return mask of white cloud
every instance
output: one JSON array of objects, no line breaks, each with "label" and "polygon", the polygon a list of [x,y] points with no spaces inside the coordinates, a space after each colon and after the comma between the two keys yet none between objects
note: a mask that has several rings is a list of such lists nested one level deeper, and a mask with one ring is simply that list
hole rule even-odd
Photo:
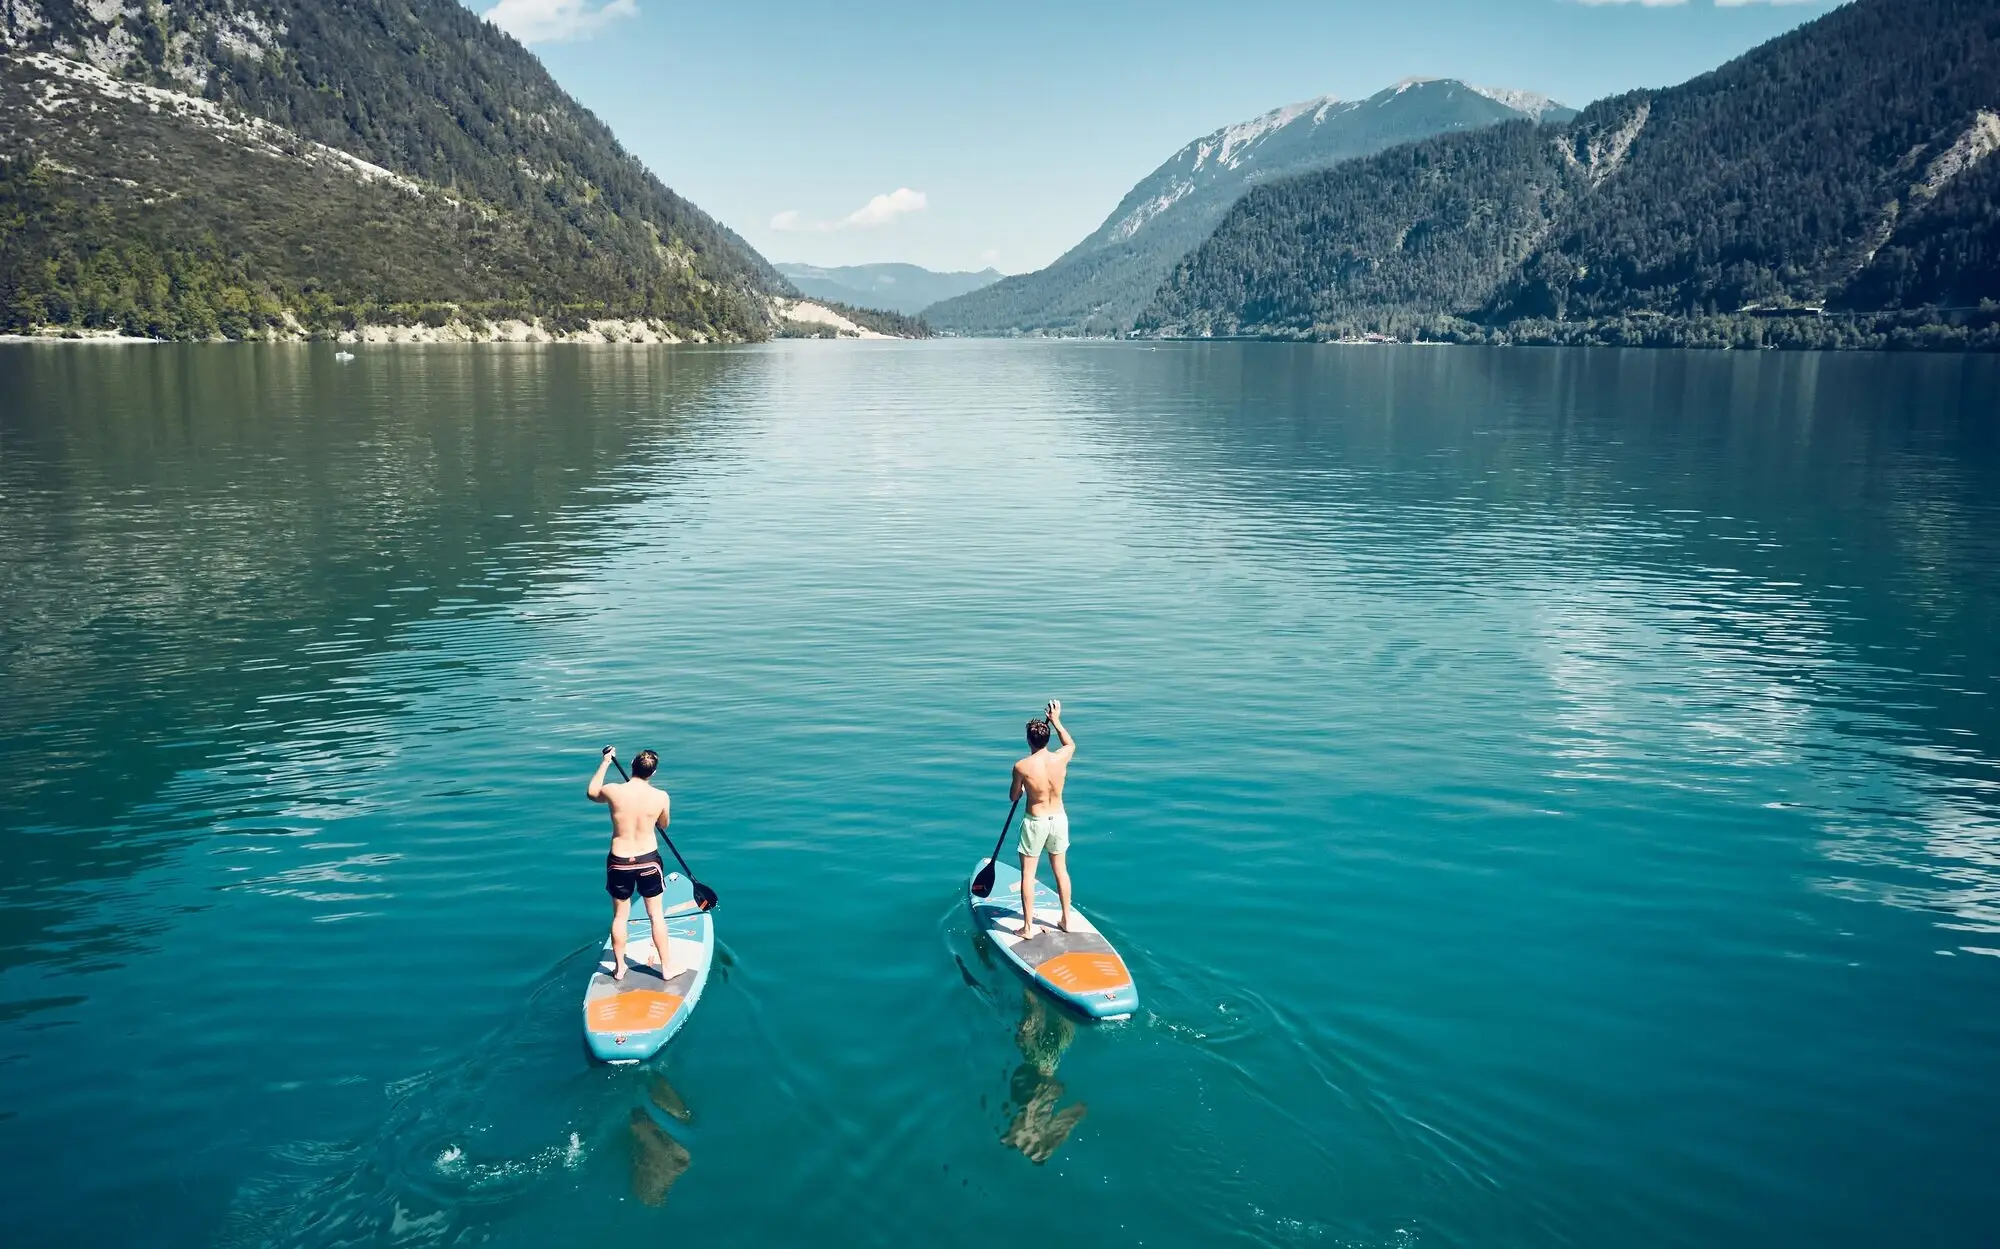
[{"label": "white cloud", "polygon": [[905,188],[899,188],[888,194],[874,196],[869,202],[846,219],[848,225],[867,227],[888,225],[904,214],[923,210],[928,206],[926,193]]},{"label": "white cloud", "polygon": [[635,16],[638,11],[636,0],[608,0],[592,8],[590,0],[501,0],[484,14],[486,20],[513,35],[524,44],[569,41],[587,37],[614,20]]},{"label": "white cloud", "polygon": [[770,218],[769,229],[781,232],[828,232],[857,227],[872,228],[890,225],[905,214],[927,209],[927,196],[925,192],[899,187],[893,192],[876,195],[860,208],[838,221],[807,221],[799,210],[790,209],[781,212]]}]

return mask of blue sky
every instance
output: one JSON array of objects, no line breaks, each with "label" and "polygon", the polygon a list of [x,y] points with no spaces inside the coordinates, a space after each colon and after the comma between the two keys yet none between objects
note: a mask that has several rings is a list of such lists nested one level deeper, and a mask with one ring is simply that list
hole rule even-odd
[{"label": "blue sky", "polygon": [[1833,7],[1827,0],[1366,0],[1249,0],[1201,4],[1177,0],[1024,0],[976,5],[888,0],[766,0],[753,4],[650,0],[494,0],[467,0],[529,43],[563,85],[602,118],[669,185],[742,234],[771,260],[830,264],[899,260],[939,269],[1038,269],[1094,229],[1129,187],[1193,137],[1289,102],[1325,94],[1362,98],[1411,74],[1541,91],[1575,107],[1619,90],[1681,82]]}]

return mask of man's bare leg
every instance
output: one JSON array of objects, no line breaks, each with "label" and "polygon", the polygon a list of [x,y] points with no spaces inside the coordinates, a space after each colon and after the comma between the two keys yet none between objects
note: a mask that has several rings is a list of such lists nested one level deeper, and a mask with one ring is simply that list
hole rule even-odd
[{"label": "man's bare leg", "polygon": [[1035,879],[1034,875],[1038,856],[1033,857],[1020,854],[1022,922],[1020,933],[1023,940],[1032,939],[1036,934],[1033,929],[1033,922],[1035,887]]},{"label": "man's bare leg", "polygon": [[1061,909],[1059,928],[1066,933],[1071,930],[1071,884],[1066,865],[1066,852],[1051,852],[1050,857],[1051,866],[1056,880]]},{"label": "man's bare leg", "polygon": [[646,912],[650,921],[653,942],[659,959],[659,970],[663,981],[667,976],[667,950],[668,936],[662,908],[661,896],[644,898]]},{"label": "man's bare leg", "polygon": [[613,979],[622,980],[626,971],[627,922],[629,917],[630,898],[620,899],[614,898],[611,936],[613,951]]}]

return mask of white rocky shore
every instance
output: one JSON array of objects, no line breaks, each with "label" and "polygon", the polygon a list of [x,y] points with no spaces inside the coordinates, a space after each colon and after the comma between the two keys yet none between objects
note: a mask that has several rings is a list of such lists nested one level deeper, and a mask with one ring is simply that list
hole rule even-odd
[{"label": "white rocky shore", "polygon": [[534,321],[506,320],[470,323],[456,319],[435,327],[426,324],[406,325],[370,325],[339,333],[336,340],[342,343],[397,344],[507,342],[515,343],[666,344],[707,341],[699,333],[684,340],[660,321],[611,319],[591,320],[585,328],[565,332],[547,329],[539,319]]},{"label": "white rocky shore", "polygon": [[[333,335],[333,340],[343,344],[524,343],[633,344],[670,344],[709,341],[698,333],[682,339],[664,323],[644,320],[603,319],[590,321],[586,327],[571,331],[550,330],[539,321],[506,320],[472,323],[455,319],[440,325],[365,325]],[[119,344],[157,343],[163,340],[126,335],[118,332],[46,326],[26,334],[0,334],[0,342]],[[313,338],[294,320],[286,326],[252,333],[243,341],[262,342],[306,342]]]},{"label": "white rocky shore", "polygon": [[[486,343],[653,344],[703,343],[711,340],[698,332],[682,338],[665,322],[640,319],[597,319],[576,330],[553,330],[539,319],[465,320],[455,318],[442,324],[364,325],[332,336],[341,344],[451,344]],[[832,309],[812,301],[773,297],[769,306],[773,321],[830,327],[837,338],[882,340],[896,337],[860,325]],[[146,343],[160,341],[106,330],[44,327],[28,334],[0,334],[0,342]],[[312,338],[301,323],[288,314],[284,325],[253,333],[246,341],[303,342]]]}]

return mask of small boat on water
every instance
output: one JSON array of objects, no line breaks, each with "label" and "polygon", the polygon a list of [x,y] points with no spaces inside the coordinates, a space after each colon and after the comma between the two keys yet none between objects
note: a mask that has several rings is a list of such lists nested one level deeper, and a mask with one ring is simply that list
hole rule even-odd
[{"label": "small boat on water", "polygon": [[343,351],[337,351],[334,356],[335,361],[344,363],[349,362],[355,359],[354,353]]}]

